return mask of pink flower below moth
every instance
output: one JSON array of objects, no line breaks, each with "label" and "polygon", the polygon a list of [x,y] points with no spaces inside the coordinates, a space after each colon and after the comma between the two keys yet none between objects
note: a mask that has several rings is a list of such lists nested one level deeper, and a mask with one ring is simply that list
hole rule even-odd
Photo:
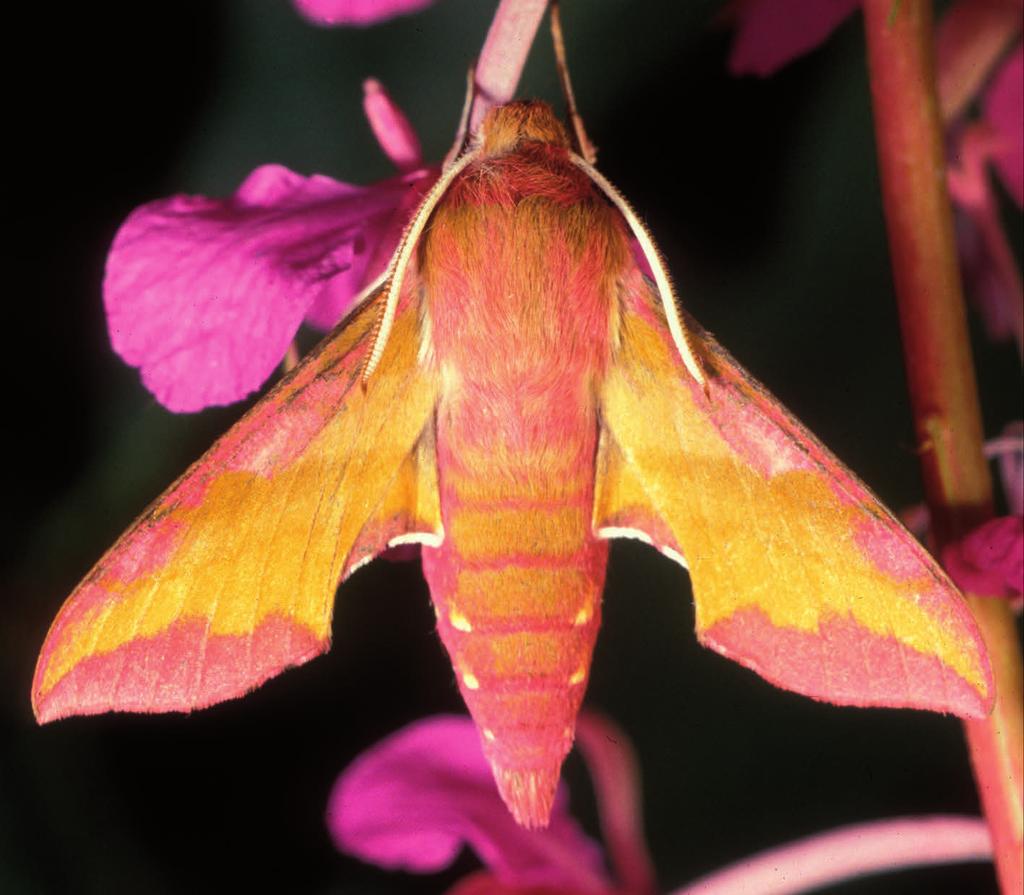
[{"label": "pink flower below moth", "polygon": [[302,14],[313,23],[321,25],[347,25],[366,26],[398,16],[417,12],[432,4],[435,0],[294,0],[295,5]]},{"label": "pink flower below moth", "polygon": [[376,744],[345,770],[336,783],[329,799],[326,821],[338,849],[383,867],[422,873],[438,872],[448,866],[466,844],[473,849],[499,883],[512,889],[543,886],[559,892],[604,892],[612,888],[602,868],[600,848],[583,833],[569,814],[566,787],[561,784],[548,829],[530,832],[517,824],[499,797],[490,767],[484,757],[476,727],[467,716],[438,716],[414,723]]},{"label": "pink flower below moth", "polygon": [[185,412],[234,402],[259,388],[274,371],[303,320],[324,331],[336,325],[364,285],[386,265],[407,219],[438,172],[422,166],[414,133],[378,83],[367,85],[367,111],[387,153],[406,173],[366,188],[342,183],[318,174],[307,178],[274,164],[255,169],[232,196],[224,199],[179,195],[143,205],[131,214],[117,233],[107,261],[103,295],[113,349],[128,363],[139,368],[146,386],[170,411]]},{"label": "pink flower below moth", "polygon": [[1014,602],[1019,602],[1024,592],[1024,516],[1006,516],[990,520],[972,531],[968,536],[943,550],[943,562],[950,575],[962,590],[981,596],[1014,598]]},{"label": "pink flower below moth", "polygon": [[[617,878],[614,882],[603,872],[599,847],[582,833],[568,813],[568,802],[563,783],[548,830],[526,831],[513,822],[500,799],[472,722],[464,716],[439,716],[416,722],[370,748],[339,776],[328,801],[327,824],[338,849],[384,868],[431,874],[448,867],[465,844],[472,848],[487,868],[459,880],[446,895],[582,895],[590,892],[623,895],[654,895],[658,888],[642,832],[637,766],[625,734],[608,720],[585,712],[580,717],[578,744],[592,777],[602,828]],[[830,830],[753,855],[674,891],[674,895],[742,895],[807,891],[872,873],[957,862],[989,860],[992,851],[987,829],[980,819],[951,816],[927,816],[879,820]]]}]

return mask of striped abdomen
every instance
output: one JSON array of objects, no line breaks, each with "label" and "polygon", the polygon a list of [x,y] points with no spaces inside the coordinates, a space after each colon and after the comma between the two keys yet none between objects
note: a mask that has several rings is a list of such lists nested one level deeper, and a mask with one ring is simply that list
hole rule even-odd
[{"label": "striped abdomen", "polygon": [[533,827],[546,822],[563,759],[572,745],[575,719],[582,699],[600,619],[600,603],[607,557],[607,543],[591,536],[593,439],[580,439],[555,470],[496,471],[466,466],[450,449],[450,440],[439,437],[438,449],[445,539],[440,549],[424,549],[424,566],[437,613],[439,632],[450,655],[461,692],[479,728],[502,795],[521,823]]},{"label": "striped abdomen", "polygon": [[592,534],[597,419],[596,394],[608,358],[615,283],[631,256],[618,218],[594,192],[587,178],[567,161],[564,148],[529,142],[467,169],[438,206],[421,250],[420,267],[425,293],[424,355],[441,383],[434,428],[444,539],[439,548],[423,550],[423,565],[437,613],[439,630],[505,800],[522,825],[545,826],[564,757],[570,748],[598,628],[608,546]]}]

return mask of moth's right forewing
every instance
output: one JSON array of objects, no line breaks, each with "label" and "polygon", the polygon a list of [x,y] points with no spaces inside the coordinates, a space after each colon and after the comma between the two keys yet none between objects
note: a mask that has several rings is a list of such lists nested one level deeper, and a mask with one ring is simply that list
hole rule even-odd
[{"label": "moth's right forewing", "polygon": [[694,381],[679,356],[653,294],[636,275],[624,293],[618,352],[603,385],[601,408],[603,427],[595,527],[607,535],[640,533],[669,555],[685,561],[692,577],[698,634],[702,642],[781,686],[833,703],[924,708],[979,718],[991,707],[993,684],[985,647],[967,606],[946,575],[873,494],[695,323],[689,323],[707,375],[706,387]]}]

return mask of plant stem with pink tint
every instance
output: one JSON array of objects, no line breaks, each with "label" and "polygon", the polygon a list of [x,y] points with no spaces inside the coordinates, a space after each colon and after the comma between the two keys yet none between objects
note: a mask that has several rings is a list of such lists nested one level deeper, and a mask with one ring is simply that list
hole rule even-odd
[{"label": "plant stem with pink tint", "polygon": [[538,28],[548,5],[548,0],[502,0],[494,16],[478,61],[475,73],[475,98],[470,117],[470,130],[474,132],[489,107],[509,102],[513,98],[528,54]]},{"label": "plant stem with pink tint", "polygon": [[[942,124],[935,82],[931,5],[925,0],[864,0],[870,78],[884,208],[924,485],[937,549],[987,519],[991,513],[991,479],[983,451],[982,427],[955,247],[951,211],[945,183]],[[967,595],[988,647],[996,680],[997,700],[991,717],[964,724],[981,799],[992,835],[998,876],[1004,894],[1022,892],[1024,824],[1022,781],[1022,676],[1020,647],[1009,606],[1003,601],[977,599]]]},{"label": "plant stem with pink tint", "polygon": [[917,818],[901,818],[850,825],[818,834],[758,853],[675,891],[671,895],[743,895],[748,892],[763,895],[793,895],[872,874],[959,862],[985,860],[992,854],[988,833],[980,819],[952,816],[936,816]]}]

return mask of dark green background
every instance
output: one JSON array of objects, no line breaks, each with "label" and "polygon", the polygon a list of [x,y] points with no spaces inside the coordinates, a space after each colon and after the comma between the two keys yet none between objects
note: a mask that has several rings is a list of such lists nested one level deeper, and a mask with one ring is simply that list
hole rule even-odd
[{"label": "dark green background", "polygon": [[[334,852],[322,820],[332,779],[361,750],[414,718],[460,708],[452,674],[435,634],[425,586],[415,564],[373,563],[344,585],[337,601],[332,652],[243,699],[187,717],[106,716],[34,726],[28,689],[37,650],[62,599],[133,517],[239,414],[239,408],[176,417],[161,409],[109,349],[99,297],[105,251],[120,221],[135,205],[176,191],[227,194],[257,165],[271,161],[357,183],[391,174],[360,113],[361,79],[378,76],[407,111],[433,160],[446,151],[460,109],[465,68],[479,51],[494,2],[442,0],[428,12],[366,30],[320,30],[303,23],[286,0],[197,0],[169,4],[112,2],[9,12],[7,53],[5,251],[8,368],[0,671],[0,892],[436,892],[475,864],[466,856],[444,879],[385,874]],[[564,18],[578,97],[605,174],[629,196],[659,238],[688,308],[891,505],[900,508],[920,498],[879,199],[859,21],[852,20],[820,51],[764,81],[727,76],[728,32],[713,26],[717,3],[566,1]],[[978,811],[959,726],[953,719],[908,711],[838,709],[783,692],[696,644],[688,579],[676,566],[638,544],[615,544],[588,705],[612,716],[632,736],[642,763],[649,840],[666,890],[760,848],[840,823],[911,813]],[[988,434],[1019,413],[1020,369],[1013,349],[988,345],[978,330],[975,341]],[[843,892],[992,892],[992,870],[975,867],[900,875],[843,887]],[[558,100],[550,51],[543,37],[533,52],[521,93]],[[580,816],[594,830],[593,806],[579,759],[572,756],[566,770]]]}]

